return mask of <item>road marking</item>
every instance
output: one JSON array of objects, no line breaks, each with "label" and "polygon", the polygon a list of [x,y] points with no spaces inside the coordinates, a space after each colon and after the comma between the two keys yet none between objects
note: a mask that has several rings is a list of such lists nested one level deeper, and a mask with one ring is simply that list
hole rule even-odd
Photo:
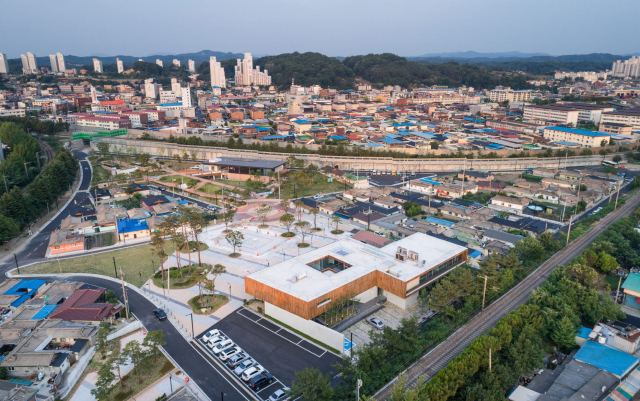
[{"label": "road marking", "polygon": [[[257,324],[267,330],[275,334],[289,342],[303,349],[313,355],[319,358],[321,358],[326,352],[325,350],[322,354],[318,355],[311,351],[303,347],[281,335],[278,335],[278,334],[267,327],[259,323],[259,321],[263,319],[264,318],[262,318],[257,321],[254,320],[246,316],[242,313],[241,314],[242,310],[238,310],[236,313],[249,320]],[[292,333],[293,334],[299,337],[299,335]],[[272,322],[270,323],[274,324],[276,323]]]}]

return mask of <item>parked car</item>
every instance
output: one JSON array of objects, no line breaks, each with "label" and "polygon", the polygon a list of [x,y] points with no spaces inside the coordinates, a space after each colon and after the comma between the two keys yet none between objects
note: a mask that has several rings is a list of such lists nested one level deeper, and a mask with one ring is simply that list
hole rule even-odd
[{"label": "parked car", "polygon": [[158,308],[158,309],[153,310],[153,313],[160,321],[168,319],[166,314],[162,309]]},{"label": "parked car", "polygon": [[213,329],[205,334],[201,339],[202,342],[206,343],[212,338],[219,336],[221,333],[219,330],[215,329]]},{"label": "parked car", "polygon": [[234,369],[234,373],[238,376],[239,376],[246,370],[253,366],[257,363],[255,360],[251,359],[247,359]]},{"label": "parked car", "polygon": [[209,347],[212,348],[213,348],[218,344],[223,341],[228,339],[226,336],[221,334],[221,335],[214,337],[210,338],[208,342]]},{"label": "parked car", "polygon": [[264,373],[257,375],[253,377],[249,380],[249,386],[256,392],[265,387],[269,385],[275,381],[275,378],[271,374],[264,372]]},{"label": "parked car", "polygon": [[233,341],[229,339],[225,339],[213,347],[212,350],[215,355],[217,355],[221,352],[234,345]]},{"label": "parked car", "polygon": [[246,382],[247,382],[252,378],[260,374],[266,370],[261,366],[262,365],[256,364],[243,372],[241,378]]},{"label": "parked car", "polygon": [[162,186],[158,187],[159,189],[164,191],[165,189],[166,191],[166,187]]},{"label": "parked car", "polygon": [[272,394],[269,396],[268,401],[285,401],[289,399],[287,394],[290,390],[289,388],[285,387],[285,388],[277,390]]},{"label": "parked car", "polygon": [[237,347],[231,347],[226,349],[221,352],[220,352],[219,356],[222,361],[226,361],[229,358],[241,352],[242,350],[241,348],[236,346]]},{"label": "parked car", "polygon": [[232,356],[226,360],[227,366],[232,369],[236,368],[239,365],[248,358],[249,358],[249,355],[245,352],[241,352]]},{"label": "parked car", "polygon": [[369,318],[371,319],[367,319],[367,322],[373,326],[375,328],[379,330],[383,330],[385,327],[384,323],[378,319],[376,318]]}]

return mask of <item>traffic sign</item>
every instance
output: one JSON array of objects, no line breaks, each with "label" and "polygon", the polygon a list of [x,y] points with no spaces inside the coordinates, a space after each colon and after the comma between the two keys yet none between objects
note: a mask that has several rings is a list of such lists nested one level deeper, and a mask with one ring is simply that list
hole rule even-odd
[{"label": "traffic sign", "polygon": [[354,344],[349,340],[345,338],[344,341],[344,350],[345,352],[349,350],[353,347]]}]

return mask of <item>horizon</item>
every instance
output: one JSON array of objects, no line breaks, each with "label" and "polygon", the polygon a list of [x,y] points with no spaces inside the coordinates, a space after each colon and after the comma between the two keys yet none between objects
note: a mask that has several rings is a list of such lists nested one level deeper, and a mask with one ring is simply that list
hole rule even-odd
[{"label": "horizon", "polygon": [[[602,53],[628,55],[640,52],[634,40],[640,33],[640,26],[633,18],[640,13],[640,1],[622,0],[615,7],[603,8],[601,2],[593,0],[555,2],[551,0],[527,1],[515,7],[504,0],[495,0],[488,4],[467,0],[454,0],[449,2],[423,1],[404,1],[391,8],[381,0],[343,2],[310,0],[303,3],[280,0],[269,2],[249,0],[241,13],[232,3],[213,4],[204,0],[191,0],[180,5],[183,10],[196,12],[204,18],[165,18],[162,25],[144,21],[160,21],[163,12],[175,8],[175,3],[165,0],[158,0],[151,9],[147,4],[114,0],[109,7],[96,11],[78,0],[61,0],[57,2],[40,2],[36,9],[31,2],[15,2],[5,5],[6,15],[13,15],[0,26],[0,36],[12,39],[0,48],[12,60],[29,51],[41,57],[58,52],[68,55],[112,54],[117,55],[160,55],[189,53],[185,47],[218,51],[273,55],[296,52],[317,52],[333,57],[345,57],[352,55],[391,53],[406,57],[418,57],[426,54],[467,52],[492,53],[520,52],[525,53],[544,53],[551,56]],[[573,21],[591,21],[594,9],[598,9],[598,29],[586,29]],[[566,23],[561,23],[549,16],[550,9],[557,16],[567,15]],[[75,29],[70,21],[90,21],[91,25],[80,25]],[[522,32],[513,32],[513,26],[522,27]],[[214,18],[221,15],[240,18]],[[27,30],[23,21],[30,21]],[[305,34],[304,27],[313,35]],[[86,29],[87,35],[78,35]]]}]

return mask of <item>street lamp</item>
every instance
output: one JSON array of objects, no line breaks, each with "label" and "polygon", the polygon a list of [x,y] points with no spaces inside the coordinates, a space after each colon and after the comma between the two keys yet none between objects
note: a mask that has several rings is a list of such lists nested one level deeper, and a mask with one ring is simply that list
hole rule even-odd
[{"label": "street lamp", "polygon": [[192,331],[192,338],[195,338],[194,329],[193,317],[193,313],[189,313],[190,314],[187,314],[188,317],[189,315],[191,319]]},{"label": "street lamp", "polygon": [[229,287],[229,301],[231,301],[231,296],[232,298],[231,293],[231,285],[232,284],[228,283]]}]

